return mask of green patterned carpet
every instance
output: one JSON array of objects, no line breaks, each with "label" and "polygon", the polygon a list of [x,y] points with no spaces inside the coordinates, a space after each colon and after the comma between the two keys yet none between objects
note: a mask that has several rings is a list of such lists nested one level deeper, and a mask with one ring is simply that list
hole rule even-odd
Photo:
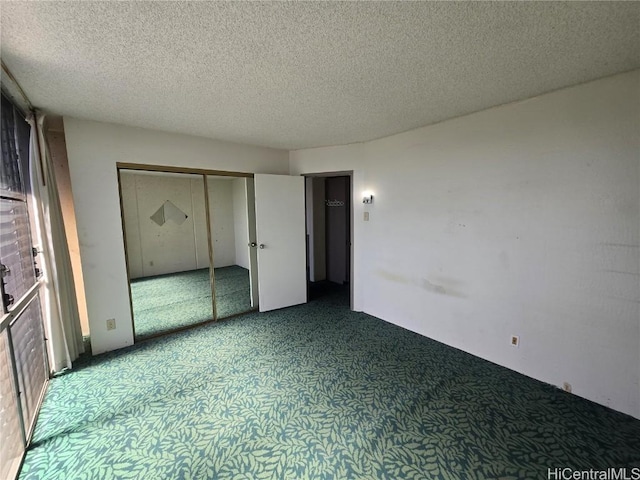
[{"label": "green patterned carpet", "polygon": [[[136,338],[144,338],[175,329],[200,323],[212,319],[211,289],[208,269],[195,270],[132,280],[131,288]],[[251,308],[248,270],[238,266],[215,268],[216,288],[216,299],[219,319]]]},{"label": "green patterned carpet", "polygon": [[443,479],[547,478],[547,467],[601,468],[640,464],[640,421],[613,411],[364,314],[348,311],[348,301],[343,296],[331,295],[307,304],[265,314],[255,313],[144,342],[130,348],[79,361],[75,370],[52,380],[20,478],[24,480],[41,479],[376,479],[430,478]]}]

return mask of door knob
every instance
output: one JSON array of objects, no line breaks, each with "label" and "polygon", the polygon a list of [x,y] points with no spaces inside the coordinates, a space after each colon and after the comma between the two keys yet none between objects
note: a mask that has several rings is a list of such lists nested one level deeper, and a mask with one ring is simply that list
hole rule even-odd
[{"label": "door knob", "polygon": [[254,248],[258,245],[257,244],[256,242],[251,242],[247,244],[249,245],[247,246]]},{"label": "door knob", "polygon": [[265,244],[260,244],[259,247],[260,249],[264,249],[265,248]]}]

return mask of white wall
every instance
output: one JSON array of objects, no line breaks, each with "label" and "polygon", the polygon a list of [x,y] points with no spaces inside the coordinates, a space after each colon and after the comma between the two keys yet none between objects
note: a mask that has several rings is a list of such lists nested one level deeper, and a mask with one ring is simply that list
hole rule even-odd
[{"label": "white wall", "polygon": [[[288,174],[288,156],[286,151],[237,144],[196,137],[65,117],[64,123],[70,172],[80,247],[93,354],[97,354],[133,344],[133,333],[126,273],[116,168],[116,162],[124,162],[244,172]],[[106,331],[106,320],[115,317],[117,329]]]},{"label": "white wall", "polygon": [[143,277],[144,273],[142,254],[142,249],[137,201],[136,176],[128,172],[120,172],[120,183],[122,206],[122,217],[124,221],[126,232],[126,238],[128,270],[129,276],[133,279]]},{"label": "white wall", "polygon": [[[121,185],[127,242],[130,279],[191,270],[209,267],[209,257],[203,176],[129,171],[123,170],[121,174]],[[247,237],[247,213],[246,196],[236,200],[236,184],[244,185],[244,178],[225,178],[209,176],[207,184],[211,218],[211,230],[214,249],[214,268],[223,267],[237,264],[237,242]],[[170,201],[189,216],[182,225],[169,221],[161,226],[149,219],[166,200]],[[248,252],[242,265],[248,267]],[[245,230],[236,233],[237,228]],[[244,244],[246,250],[247,243],[245,239]]]},{"label": "white wall", "polygon": [[191,178],[191,183],[190,187],[191,191],[194,236],[196,255],[196,263],[194,268],[198,269],[209,268],[210,264],[209,251],[209,239],[207,232],[205,200],[204,181],[202,177],[198,178]]},{"label": "white wall", "polygon": [[233,195],[233,180],[217,180],[209,177],[207,182],[208,186],[209,208],[211,219],[211,226],[213,247],[214,263],[214,268],[226,267],[236,264],[236,252]]},{"label": "white wall", "polygon": [[240,266],[247,269],[250,269],[249,250],[248,245],[249,241],[248,208],[247,201],[246,178],[237,178],[232,181],[233,199],[234,230],[235,234],[235,263]]},{"label": "white wall", "polygon": [[[209,263],[204,200],[204,183],[202,178],[185,175],[150,174],[146,172],[121,171],[121,186],[123,210],[125,225],[130,279],[191,270],[208,267]],[[181,225],[169,220],[161,226],[150,219],[167,200],[171,202],[188,216]]]},{"label": "white wall", "polygon": [[[556,386],[569,381],[574,393],[640,418],[640,222],[640,71],[634,71],[363,144],[290,152],[291,173],[297,174],[354,169],[355,307],[378,317]],[[364,222],[361,195],[366,188],[375,193],[369,222]],[[510,335],[520,335],[520,348],[510,347]]]}]

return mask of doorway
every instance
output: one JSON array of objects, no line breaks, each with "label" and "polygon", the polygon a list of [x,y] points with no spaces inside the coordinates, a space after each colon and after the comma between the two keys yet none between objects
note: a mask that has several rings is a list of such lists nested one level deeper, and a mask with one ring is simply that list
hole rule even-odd
[{"label": "doorway", "polygon": [[306,215],[307,241],[307,280],[310,300],[328,295],[341,296],[349,299],[351,306],[353,297],[352,272],[352,235],[353,227],[352,190],[352,176],[348,173],[329,173],[305,176]]}]

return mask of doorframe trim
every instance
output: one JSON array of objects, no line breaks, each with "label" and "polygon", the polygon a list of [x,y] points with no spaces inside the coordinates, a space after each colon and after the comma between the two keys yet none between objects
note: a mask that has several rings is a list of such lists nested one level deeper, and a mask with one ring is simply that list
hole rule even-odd
[{"label": "doorframe trim", "polygon": [[244,172],[235,172],[219,170],[214,170],[195,168],[158,165],[141,164],[122,162],[117,162],[115,167],[119,170],[129,170],[146,171],[170,173],[206,175],[221,176],[244,177],[253,178],[255,174]]}]

